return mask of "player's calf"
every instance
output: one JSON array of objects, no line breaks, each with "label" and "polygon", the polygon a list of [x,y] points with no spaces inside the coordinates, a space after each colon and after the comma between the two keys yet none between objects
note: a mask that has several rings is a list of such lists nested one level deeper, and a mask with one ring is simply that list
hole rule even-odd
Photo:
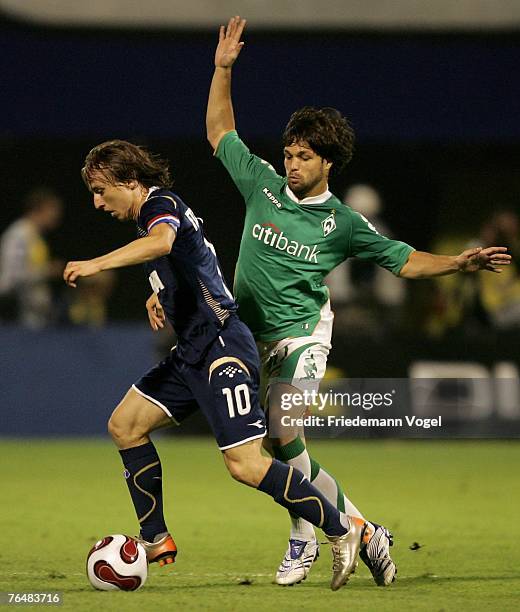
[{"label": "player's calf", "polygon": [[151,431],[161,425],[165,416],[159,408],[133,390],[130,390],[114,412],[109,423],[109,429],[120,449],[120,454],[124,467],[123,473],[134,507],[140,527],[140,536],[152,562],[160,561],[161,557],[174,559],[175,545],[168,532],[163,513],[162,472],[161,462],[155,447],[147,435],[139,445],[134,442],[143,438],[143,433]]}]

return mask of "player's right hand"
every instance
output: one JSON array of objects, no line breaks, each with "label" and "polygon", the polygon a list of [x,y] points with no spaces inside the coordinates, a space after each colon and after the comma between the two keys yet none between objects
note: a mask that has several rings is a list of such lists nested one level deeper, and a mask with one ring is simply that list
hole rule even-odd
[{"label": "player's right hand", "polygon": [[75,261],[68,262],[63,273],[63,278],[70,287],[76,288],[77,284],[76,282],[78,278],[92,276],[98,273],[102,270],[96,258],[91,260]]},{"label": "player's right hand", "polygon": [[236,16],[230,19],[227,26],[220,26],[219,37],[219,43],[216,50],[215,57],[215,67],[230,68],[237,58],[244,44],[240,39],[246,24],[246,20]]},{"label": "player's right hand", "polygon": [[146,307],[149,320],[151,326],[154,331],[158,331],[164,327],[165,317],[164,311],[159,301],[158,296],[153,292],[146,302]]}]

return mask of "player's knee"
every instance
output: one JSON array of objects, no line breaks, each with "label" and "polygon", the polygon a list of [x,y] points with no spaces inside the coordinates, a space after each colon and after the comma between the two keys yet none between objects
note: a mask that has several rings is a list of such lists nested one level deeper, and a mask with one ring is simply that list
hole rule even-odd
[{"label": "player's knee", "polygon": [[264,458],[260,457],[258,461],[242,460],[243,459],[233,460],[227,460],[226,463],[230,475],[237,481],[252,487],[257,487],[263,478],[265,474]]},{"label": "player's knee", "polygon": [[108,431],[113,440],[118,444],[124,442],[125,435],[126,433],[126,429],[120,419],[112,415],[109,420],[107,426]]},{"label": "player's knee", "polygon": [[230,474],[235,480],[244,484],[252,486],[251,483],[251,471],[249,467],[244,462],[234,461],[232,462],[228,462],[227,466]]},{"label": "player's knee", "polygon": [[123,447],[131,446],[140,441],[148,432],[143,430],[135,423],[121,417],[113,414],[108,421],[108,431],[116,445]]}]

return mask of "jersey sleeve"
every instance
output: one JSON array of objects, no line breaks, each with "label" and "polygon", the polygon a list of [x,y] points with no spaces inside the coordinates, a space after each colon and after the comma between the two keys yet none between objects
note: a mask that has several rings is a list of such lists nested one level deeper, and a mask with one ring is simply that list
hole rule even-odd
[{"label": "jersey sleeve", "polygon": [[180,207],[173,196],[157,195],[159,196],[151,196],[143,205],[139,214],[139,224],[148,234],[152,228],[161,223],[167,223],[176,231],[180,228],[181,214]]},{"label": "jersey sleeve", "polygon": [[215,156],[221,161],[229,173],[232,179],[247,203],[255,187],[259,181],[274,178],[281,178],[269,163],[250,152],[248,148],[239,137],[236,131],[230,131],[222,137],[215,152]]},{"label": "jersey sleeve", "polygon": [[415,249],[406,243],[388,238],[380,234],[373,225],[361,214],[354,211],[352,221],[352,231],[350,245],[350,255],[354,256],[362,260],[366,260],[371,261],[390,271],[397,276],[407,261],[410,255]]}]

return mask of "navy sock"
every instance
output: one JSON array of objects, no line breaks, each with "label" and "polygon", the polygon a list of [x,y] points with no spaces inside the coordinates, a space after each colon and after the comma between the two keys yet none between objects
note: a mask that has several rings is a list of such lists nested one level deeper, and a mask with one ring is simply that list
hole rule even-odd
[{"label": "navy sock", "polygon": [[293,513],[320,528],[329,536],[338,536],[343,535],[348,531],[341,522],[341,514],[306,478],[300,471],[273,458],[271,466],[258,487],[259,490],[271,496],[278,503]]},{"label": "navy sock", "polygon": [[143,445],[119,451],[125,467],[124,474],[140,525],[141,531],[141,537],[148,541],[152,542],[155,535],[168,531],[164,520],[163,511],[162,488],[162,468],[157,452],[151,441]]}]

